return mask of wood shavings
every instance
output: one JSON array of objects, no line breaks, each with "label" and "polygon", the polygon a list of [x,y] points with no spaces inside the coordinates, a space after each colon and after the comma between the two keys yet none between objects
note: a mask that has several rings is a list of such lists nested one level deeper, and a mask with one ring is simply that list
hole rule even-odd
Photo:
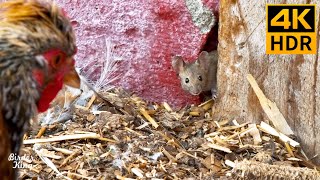
[{"label": "wood shavings", "polygon": [[56,155],[55,154],[53,151],[49,151],[46,149],[42,149],[38,151],[38,155],[40,155],[44,157],[47,157],[53,159],[60,159],[63,157]]},{"label": "wood shavings", "polygon": [[47,157],[42,155],[41,150],[41,146],[40,146],[36,144],[35,143],[33,150],[34,148],[34,150],[43,162],[49,166],[53,171],[55,171],[56,174],[57,172],[57,176],[61,176],[66,179],[68,180],[72,180],[71,179],[65,176],[63,176],[51,160]]},{"label": "wood shavings", "polygon": [[[213,179],[237,177],[241,171],[249,175],[260,164],[270,166],[307,167],[313,169],[319,168],[306,158],[300,149],[298,142],[281,133],[274,127],[263,122],[259,125],[241,122],[236,119],[220,119],[213,117],[212,110],[213,101],[209,100],[198,106],[186,107],[176,111],[166,103],[159,104],[146,102],[135,96],[127,93],[120,89],[115,89],[111,92],[99,92],[99,98],[93,97],[94,92],[82,106],[74,104],[70,116],[74,118],[67,122],[50,124],[41,135],[41,140],[33,135],[25,136],[24,147],[21,153],[34,158],[23,162],[33,165],[28,169],[20,169],[21,177],[45,179],[60,179],[65,177],[71,179],[200,179]],[[253,167],[239,170],[239,164],[246,161],[254,162]],[[34,150],[33,143],[42,143],[41,148]],[[105,96],[109,103],[102,100]],[[38,128],[33,132],[40,132]],[[54,113],[52,118],[57,118]]]},{"label": "wood shavings", "polygon": [[171,155],[168,151],[163,148],[162,149],[162,153],[166,156],[167,156],[168,159],[174,162],[177,162],[177,159]]},{"label": "wood shavings", "polygon": [[131,168],[131,172],[133,173],[140,178],[143,178],[144,177],[143,172],[143,171],[138,168]]},{"label": "wood shavings", "polygon": [[286,143],[287,141],[291,146],[295,147],[300,146],[300,144],[287,136],[279,132],[277,132],[277,130],[273,128],[269,125],[264,122],[261,122],[260,127],[263,130],[268,133],[272,135],[281,138],[279,139]]},{"label": "wood shavings", "polygon": [[51,138],[43,139],[32,139],[24,140],[23,143],[24,144],[44,143],[49,142],[62,141],[66,140],[83,139],[96,139],[109,141],[113,142],[117,142],[116,141],[108,139],[102,137],[98,134],[92,133],[88,134],[76,134],[60,136]]},{"label": "wood shavings", "polygon": [[207,111],[207,110],[211,109],[214,102],[213,99],[211,99],[199,105],[198,107],[202,107],[203,109]]},{"label": "wood shavings", "polygon": [[207,146],[214,149],[222,151],[227,153],[231,153],[232,152],[229,148],[225,147],[215,144],[211,143],[208,143],[203,146]]},{"label": "wood shavings", "polygon": [[165,109],[169,112],[172,112],[172,110],[168,103],[164,102],[163,105]]},{"label": "wood shavings", "polygon": [[61,167],[67,164],[69,160],[70,160],[80,153],[79,149],[78,151],[75,152],[71,154],[65,159],[64,160],[60,165],[60,167]]},{"label": "wood shavings", "polygon": [[126,130],[133,133],[139,135],[137,136],[142,136],[142,134],[131,129],[127,127],[125,127],[125,131]]},{"label": "wood shavings", "polygon": [[47,128],[48,127],[41,127],[41,128],[36,136],[36,138],[40,138],[45,132]]},{"label": "wood shavings", "polygon": [[229,160],[226,160],[225,163],[226,165],[231,167],[234,168],[236,166],[235,163]]},{"label": "wood shavings", "polygon": [[157,122],[150,116],[144,108],[140,108],[140,113],[151,123],[154,128],[157,128],[159,126]]},{"label": "wood shavings", "polygon": [[189,114],[189,115],[194,116],[200,116],[200,112],[195,111],[191,111]]},{"label": "wood shavings", "polygon": [[232,171],[232,178],[235,179],[243,180],[248,179],[249,176],[251,180],[252,179],[281,179],[286,180],[299,179],[312,180],[316,180],[320,179],[320,173],[315,170],[305,168],[295,167],[285,166],[273,165],[251,161],[250,161],[245,160],[240,162],[236,163],[234,168]]},{"label": "wood shavings", "polygon": [[256,124],[249,124],[248,127],[252,129],[249,133],[253,138],[254,144],[255,145],[257,145],[261,143],[262,141],[259,131],[257,128]]},{"label": "wood shavings", "polygon": [[52,147],[53,149],[54,150],[60,152],[64,154],[69,155],[73,153],[74,152],[67,149],[61,148]]},{"label": "wood shavings", "polygon": [[87,104],[86,109],[90,109],[90,108],[94,102],[96,98],[96,97],[95,93],[91,98]]}]

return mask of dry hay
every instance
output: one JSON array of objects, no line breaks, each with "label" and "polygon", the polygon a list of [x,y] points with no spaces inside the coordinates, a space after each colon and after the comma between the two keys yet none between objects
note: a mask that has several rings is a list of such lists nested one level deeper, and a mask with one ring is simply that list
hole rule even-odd
[{"label": "dry hay", "polygon": [[[42,127],[39,132],[39,126],[31,130],[26,139],[25,146],[22,150],[21,156],[26,155],[33,158],[23,161],[29,168],[20,169],[20,178],[31,179],[37,177],[41,179],[167,179],[246,179],[300,179],[307,176],[307,179],[319,179],[317,167],[307,160],[300,151],[299,146],[295,147],[294,140],[288,137],[293,143],[283,141],[272,132],[273,128],[266,123],[258,125],[249,123],[239,124],[236,119],[231,121],[212,116],[212,100],[199,106],[188,107],[178,110],[172,110],[169,105],[165,103],[160,105],[146,102],[135,96],[118,89],[111,92],[99,92],[109,103],[93,94],[75,97],[66,90],[56,100],[50,114],[40,115],[39,119],[43,121],[50,119],[58,122],[50,121],[48,125]],[[68,102],[65,108],[61,107]]]}]

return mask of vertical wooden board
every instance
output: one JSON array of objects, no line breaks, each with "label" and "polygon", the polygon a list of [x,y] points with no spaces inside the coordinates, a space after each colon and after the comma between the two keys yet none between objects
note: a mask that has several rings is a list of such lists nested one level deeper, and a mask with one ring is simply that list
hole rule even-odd
[{"label": "vertical wooden board", "polygon": [[[220,57],[218,75],[218,84],[220,96],[220,100],[217,105],[221,116],[231,118],[240,117],[239,121],[250,121],[258,122],[266,118],[255,95],[245,79],[246,73],[251,73],[256,79],[259,85],[269,99],[275,102],[300,140],[304,149],[310,157],[320,151],[319,139],[320,135],[320,113],[319,96],[320,92],[318,71],[320,67],[317,62],[319,56],[315,55],[266,55],[265,50],[266,27],[265,14],[266,16],[265,8],[267,3],[272,4],[280,2],[278,1],[258,1],[253,4],[244,0],[226,0],[221,2],[220,6],[219,52]],[[281,3],[296,4],[304,4],[308,1],[304,0],[297,1],[292,0]],[[317,4],[317,13],[319,10],[320,1],[307,2],[311,4]],[[319,24],[319,18],[317,18],[317,24]],[[320,162],[320,158],[315,160]]]},{"label": "vertical wooden board", "polygon": [[[319,47],[319,36],[318,38],[318,54],[316,59],[318,60],[316,61],[317,69],[315,75],[316,73],[316,78],[315,83],[316,81],[315,92],[315,100],[314,98],[315,104],[315,112],[314,116],[315,122],[315,126],[312,128],[314,133],[315,141],[314,150],[315,148],[315,153],[319,155],[320,153],[320,79],[319,74],[320,70],[319,57],[320,52]],[[319,162],[320,162],[320,157],[316,157],[316,161]],[[320,19],[320,15],[319,18],[317,19]],[[320,27],[319,25],[317,26]],[[319,24],[319,20],[318,23]]]},{"label": "vertical wooden board", "polygon": [[315,67],[314,65],[315,59],[314,55],[296,55],[288,67],[290,72],[289,76],[290,80],[288,82],[288,94],[287,101],[286,105],[289,110],[286,115],[287,119],[293,128],[295,133],[299,139],[301,143],[303,148],[310,157],[315,153],[315,149],[313,148],[315,144],[314,129],[314,106],[315,108],[314,99],[314,78]]},{"label": "vertical wooden board", "polygon": [[[317,38],[318,42],[317,47],[318,45],[318,52],[315,59],[315,63],[316,69],[314,73],[315,75],[315,85],[314,100],[315,104],[314,111],[314,117],[315,123],[313,129],[315,139],[315,143],[314,147],[315,153],[319,155],[320,153],[320,72],[320,66],[319,62],[320,48],[319,49],[320,41],[320,32],[319,34],[320,28],[320,11],[319,2],[317,5],[317,28],[318,36]],[[315,158],[315,161],[319,163],[320,163],[320,158],[319,156]],[[318,0],[314,0],[311,3],[317,4]]]},{"label": "vertical wooden board", "polygon": [[245,47],[246,35],[242,19],[240,10],[235,1],[230,0],[220,1],[220,13],[219,36],[219,56],[220,60],[218,70],[218,90],[220,98],[219,97],[218,107],[220,108],[221,116],[226,116],[231,118],[236,117],[242,119],[246,118],[247,112],[245,112],[247,106],[246,95],[242,94],[247,93],[249,86],[246,80],[246,74],[248,73],[249,59],[249,52],[247,47]]}]

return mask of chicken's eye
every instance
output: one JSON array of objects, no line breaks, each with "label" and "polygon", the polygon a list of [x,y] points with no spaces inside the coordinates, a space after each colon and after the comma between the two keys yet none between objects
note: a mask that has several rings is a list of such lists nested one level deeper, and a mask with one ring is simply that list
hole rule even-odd
[{"label": "chicken's eye", "polygon": [[57,54],[59,55],[54,56],[52,61],[53,67],[58,68],[60,65],[61,67],[61,65],[63,62],[63,56],[61,54]]},{"label": "chicken's eye", "polygon": [[189,78],[185,78],[185,83],[189,83]]},{"label": "chicken's eye", "polygon": [[57,56],[56,56],[55,60],[55,64],[59,64],[61,60],[61,56],[59,55]]},{"label": "chicken's eye", "polygon": [[62,58],[60,54],[56,56],[54,60],[54,64],[57,65],[58,65],[62,62],[61,61]]},{"label": "chicken's eye", "polygon": [[202,76],[198,76],[198,80],[201,81],[202,81]]}]

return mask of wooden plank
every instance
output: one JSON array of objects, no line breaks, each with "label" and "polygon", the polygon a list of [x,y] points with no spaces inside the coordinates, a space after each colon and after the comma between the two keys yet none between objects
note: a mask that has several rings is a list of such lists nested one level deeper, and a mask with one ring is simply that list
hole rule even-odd
[{"label": "wooden plank", "polygon": [[[216,104],[216,112],[219,112],[218,116],[231,119],[236,118],[240,123],[247,122],[253,122],[257,123],[268,118],[260,106],[259,100],[246,81],[246,74],[252,74],[255,78],[259,86],[268,98],[276,104],[294,133],[297,137],[308,157],[312,157],[320,152],[320,72],[320,67],[318,61],[320,52],[316,55],[266,55],[265,50],[266,18],[265,5],[268,3],[272,4],[277,3],[300,4],[308,3],[313,4],[317,4],[317,16],[316,23],[319,27],[319,12],[320,2],[315,0],[298,0],[278,1],[272,0],[251,2],[244,0],[225,0],[220,2],[219,33],[219,42],[218,89],[219,98]],[[320,157],[316,157],[314,161],[320,163]]]},{"label": "wooden plank", "polygon": [[250,74],[248,74],[247,78],[259,100],[260,103],[264,111],[275,127],[278,130],[282,133],[288,135],[292,135],[294,134],[287,122],[279,110],[275,103],[266,98],[266,97],[262,91],[259,87],[253,76]]}]

